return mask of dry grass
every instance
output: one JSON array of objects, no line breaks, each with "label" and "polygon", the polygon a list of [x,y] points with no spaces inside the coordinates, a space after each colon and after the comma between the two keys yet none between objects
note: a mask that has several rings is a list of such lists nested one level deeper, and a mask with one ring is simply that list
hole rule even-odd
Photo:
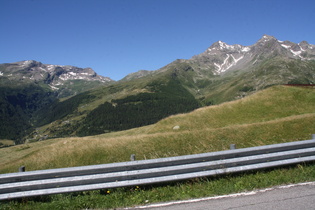
[{"label": "dry grass", "polygon": [[13,140],[1,139],[0,140],[0,147],[12,146],[15,145],[15,144]]},{"label": "dry grass", "polygon": [[[188,114],[183,114],[172,116],[152,125],[120,132],[80,138],[53,139],[40,142],[21,145],[1,149],[0,158],[0,173],[16,172],[19,166],[25,165],[27,170],[33,170],[84,165],[108,163],[113,162],[129,161],[130,155],[135,153],[137,159],[147,159],[225,150],[233,143],[239,148],[308,139],[315,130],[313,123],[315,119],[315,91],[289,87],[274,87],[238,101],[226,103],[216,106],[202,108]],[[181,125],[179,130],[171,129],[176,125]]]}]

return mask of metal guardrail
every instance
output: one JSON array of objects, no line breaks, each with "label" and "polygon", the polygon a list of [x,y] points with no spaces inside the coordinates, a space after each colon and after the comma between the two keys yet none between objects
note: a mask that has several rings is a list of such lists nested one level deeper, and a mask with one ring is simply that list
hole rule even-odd
[{"label": "metal guardrail", "polygon": [[0,174],[0,200],[64,193],[93,190],[152,184],[176,181],[200,177],[205,177],[222,174],[239,172],[269,168],[276,167],[305,162],[315,161],[315,135],[313,135],[313,139],[294,142],[254,147],[207,153],[174,157],[106,164],[76,167],[43,170],[4,174]]}]

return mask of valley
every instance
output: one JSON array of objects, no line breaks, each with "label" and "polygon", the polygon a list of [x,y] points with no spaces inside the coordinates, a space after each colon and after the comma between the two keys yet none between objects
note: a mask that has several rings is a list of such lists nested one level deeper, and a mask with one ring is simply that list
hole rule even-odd
[{"label": "valley", "polygon": [[204,52],[189,59],[179,59],[155,71],[147,71],[143,70],[128,75],[120,81],[116,81],[97,75],[91,68],[83,68],[43,64],[37,61],[27,61],[0,65],[0,81],[1,119],[3,123],[0,127],[1,134],[0,138],[14,140],[16,144],[63,137],[82,137],[125,130],[153,124],[171,115],[190,112],[198,108],[216,105],[243,98],[271,86],[287,84],[315,84],[315,46],[304,41],[298,44],[288,41],[280,41],[270,35],[265,35],[252,46],[230,45],[220,41],[213,44]]}]

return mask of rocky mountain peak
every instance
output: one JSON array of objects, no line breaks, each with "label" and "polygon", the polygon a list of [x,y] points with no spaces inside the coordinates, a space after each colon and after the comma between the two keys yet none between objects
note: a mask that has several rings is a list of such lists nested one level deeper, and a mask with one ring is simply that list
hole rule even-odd
[{"label": "rocky mountain peak", "polygon": [[260,42],[265,42],[272,41],[276,41],[278,40],[274,37],[269,35],[264,34],[266,35],[261,36],[263,37],[257,41]]},{"label": "rocky mountain peak", "polygon": [[[40,62],[32,60],[25,60],[27,61],[14,62],[16,63],[1,64],[1,70],[0,75],[2,80],[8,83],[13,82],[17,82],[17,84],[24,83],[29,84],[34,83],[43,83],[47,85],[53,91],[59,91],[59,89],[67,89],[67,92],[78,92],[76,91],[72,91],[72,87],[77,80],[83,83],[87,86],[86,89],[97,86],[103,84],[107,84],[115,82],[109,78],[98,75],[96,73],[93,69],[89,68],[81,68],[73,66],[64,66],[58,65],[44,64]],[[84,85],[79,89],[85,90]]]},{"label": "rocky mountain peak", "polygon": [[298,44],[301,48],[303,50],[304,49],[305,50],[310,49],[311,50],[315,49],[315,45],[310,44],[306,41],[303,41]]},{"label": "rocky mountain peak", "polygon": [[14,64],[18,66],[18,67],[22,69],[25,68],[30,68],[38,66],[42,66],[42,63],[34,60],[24,60],[26,61],[21,61],[13,63]]},{"label": "rocky mountain peak", "polygon": [[244,49],[245,47],[241,45],[237,44],[233,45],[230,45],[222,41],[218,41],[216,42],[210,46],[207,50],[208,52],[215,51],[241,51],[246,50],[244,51],[249,51],[249,49],[248,48]]},{"label": "rocky mountain peak", "polygon": [[221,50],[230,48],[230,45],[229,45],[224,42],[219,40],[219,41],[216,42],[211,45],[209,49],[214,49]]},{"label": "rocky mountain peak", "polygon": [[247,54],[251,51],[251,47],[249,46],[243,46],[239,44],[230,45],[222,41],[218,41],[213,44],[204,52],[198,55],[192,57],[191,60],[197,61],[199,63],[205,67],[208,66],[212,66],[212,69],[214,69],[213,73],[216,74],[221,74],[230,69],[238,63],[240,62],[242,63],[245,56]]},{"label": "rocky mountain peak", "polygon": [[32,60],[25,60],[27,61],[22,61],[10,64],[6,64],[7,66],[2,74],[5,76],[11,76],[11,79],[21,79],[21,77],[26,80],[37,81],[45,80],[48,77],[54,77],[54,81],[67,80],[96,80],[102,82],[108,82],[112,81],[110,78],[101,76],[96,74],[94,70],[90,68],[81,68],[73,66],[68,65],[64,66],[59,65],[43,64],[40,62]]},{"label": "rocky mountain peak", "polygon": [[301,41],[299,44],[299,45],[304,46],[306,46],[310,44],[306,41]]},{"label": "rocky mountain peak", "polygon": [[265,59],[274,57],[275,55],[285,57],[292,59],[312,60],[315,59],[315,47],[305,41],[298,44],[288,41],[278,41],[275,37],[268,35],[263,35],[256,43],[250,46],[244,46],[237,44],[233,45],[229,45],[223,41],[219,41],[214,43],[204,52],[198,55],[192,57],[190,60],[198,62],[201,68],[208,68],[212,69],[213,73],[218,75],[226,72],[227,71],[247,68]]}]

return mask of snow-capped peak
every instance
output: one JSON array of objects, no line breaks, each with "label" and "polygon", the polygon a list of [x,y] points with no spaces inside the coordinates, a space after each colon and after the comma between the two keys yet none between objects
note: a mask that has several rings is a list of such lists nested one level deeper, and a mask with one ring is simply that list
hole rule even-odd
[{"label": "snow-capped peak", "polygon": [[[13,65],[9,67],[11,74],[13,71],[14,77],[10,77],[17,80],[21,79],[27,81],[43,81],[47,84],[53,85],[48,87],[52,88],[50,89],[56,90],[56,86],[64,85],[64,81],[71,80],[99,81],[99,82],[105,83],[113,81],[110,78],[101,76],[96,74],[91,68],[81,68],[73,66],[64,66],[58,65],[44,64],[40,62],[32,60],[27,60],[13,63]],[[7,76],[13,75],[1,71],[0,76],[9,75]]]},{"label": "snow-capped peak", "polygon": [[263,36],[259,41],[267,42],[268,41],[272,40],[276,40],[276,38],[272,36],[268,35],[263,35]]},{"label": "snow-capped peak", "polygon": [[215,54],[219,51],[223,51],[225,52],[229,51],[234,52],[246,52],[250,51],[250,47],[246,47],[238,44],[232,45],[230,45],[222,41],[217,41],[207,49],[207,52],[211,54]]},{"label": "snow-capped peak", "polygon": [[225,42],[219,41],[218,42],[220,46],[220,50],[226,49],[230,50],[234,50],[235,46],[226,44]]}]

